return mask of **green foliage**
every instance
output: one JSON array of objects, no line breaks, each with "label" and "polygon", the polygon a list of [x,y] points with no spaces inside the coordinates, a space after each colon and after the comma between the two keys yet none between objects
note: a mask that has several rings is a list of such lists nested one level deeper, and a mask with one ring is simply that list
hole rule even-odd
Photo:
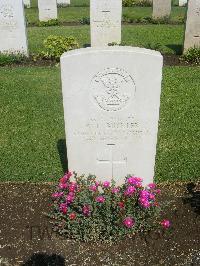
[{"label": "green foliage", "polygon": [[44,21],[39,21],[37,24],[38,26],[43,27],[55,26],[59,25],[59,23],[57,19],[50,19],[52,20]]},{"label": "green foliage", "polygon": [[15,54],[11,53],[12,54],[6,53],[0,53],[0,66],[9,65],[14,64],[21,63],[27,60],[27,57],[22,54],[18,53],[19,54]]},{"label": "green foliage", "polygon": [[200,65],[200,48],[191,48],[189,49],[182,55],[180,59],[183,61],[186,61],[184,62],[194,64],[196,65]]},{"label": "green foliage", "polygon": [[82,18],[81,18],[79,22],[84,25],[90,25],[90,18],[88,17],[84,17]]},{"label": "green foliage", "polygon": [[45,59],[49,59],[59,61],[60,57],[63,53],[68,51],[71,50],[76,49],[80,46],[79,45],[75,38],[71,36],[69,37],[59,36],[55,36],[51,35],[46,39],[45,39],[43,43],[45,49],[38,55],[42,58]]},{"label": "green foliage", "polygon": [[[98,182],[95,176],[91,175],[87,177],[79,176],[75,173],[67,173],[60,181],[55,193],[52,194],[53,202],[53,209],[51,215],[54,230],[69,238],[84,241],[92,241],[105,240],[114,241],[120,238],[133,235],[138,232],[145,232],[160,227],[160,214],[161,208],[157,201],[157,195],[161,190],[157,190],[154,183],[145,188],[142,187],[142,182],[141,178],[127,176],[123,185],[116,187],[114,181],[110,182],[107,181],[103,182]],[[73,174],[73,180],[70,179]]]},{"label": "green foliage", "polygon": [[123,0],[122,3],[124,7],[128,7],[139,6],[148,7],[152,5],[151,1],[147,0]]}]

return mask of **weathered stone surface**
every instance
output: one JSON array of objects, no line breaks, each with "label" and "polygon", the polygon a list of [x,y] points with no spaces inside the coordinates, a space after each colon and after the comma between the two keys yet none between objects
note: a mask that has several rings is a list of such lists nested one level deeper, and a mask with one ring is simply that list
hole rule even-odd
[{"label": "weathered stone surface", "polygon": [[70,4],[70,0],[57,0],[57,4],[63,6],[71,5]]},{"label": "weathered stone surface", "polygon": [[200,47],[200,1],[198,0],[190,0],[188,3],[187,17],[185,33],[184,50],[185,51],[186,51],[190,48],[196,47]]},{"label": "weathered stone surface", "polygon": [[39,20],[42,21],[46,21],[54,19],[57,19],[57,1],[55,0],[38,0],[39,16]]},{"label": "weathered stone surface", "polygon": [[26,55],[28,55],[27,41],[26,34],[25,20],[24,13],[24,7],[23,0],[0,0],[0,52],[7,53],[18,53]]},{"label": "weathered stone surface", "polygon": [[102,180],[114,178],[118,184],[123,183],[124,177],[128,174],[134,174],[137,176],[143,177],[146,184],[153,180],[157,138],[161,86],[162,70],[162,57],[160,53],[155,51],[139,48],[114,46],[114,47],[80,49],[65,53],[61,58],[62,85],[68,160],[68,165],[70,170],[74,170],[80,174],[95,174]]},{"label": "weathered stone surface", "polygon": [[153,0],[153,18],[156,19],[162,18],[169,17],[171,12],[171,0]]},{"label": "weathered stone surface", "polygon": [[91,46],[106,46],[110,43],[121,43],[121,27],[122,5],[122,0],[91,0],[90,3],[90,17],[91,39]]}]

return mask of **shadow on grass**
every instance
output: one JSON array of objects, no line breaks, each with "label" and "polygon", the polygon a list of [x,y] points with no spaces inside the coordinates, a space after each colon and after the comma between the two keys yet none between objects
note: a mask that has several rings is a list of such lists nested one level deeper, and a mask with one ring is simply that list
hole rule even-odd
[{"label": "shadow on grass", "polygon": [[165,46],[173,50],[173,52],[174,50],[176,55],[181,55],[183,51],[183,45],[169,44],[171,45],[167,45]]},{"label": "shadow on grass", "polygon": [[24,266],[64,266],[65,264],[65,260],[62,256],[54,254],[50,255],[48,255],[44,253],[36,253],[32,255],[28,261],[21,265]]},{"label": "shadow on grass", "polygon": [[60,141],[59,139],[57,143],[57,147],[59,154],[61,163],[63,170],[63,171],[65,174],[68,170],[68,164],[67,155],[66,140],[64,139],[60,139]]},{"label": "shadow on grass", "polygon": [[185,198],[183,198],[183,203],[186,204],[190,204],[193,209],[196,214],[197,212],[197,215],[200,215],[200,191],[196,190],[196,186],[193,182],[187,184],[187,190],[190,195],[189,197]]},{"label": "shadow on grass", "polygon": [[91,47],[91,44],[85,44],[84,43],[83,48],[86,48]]}]

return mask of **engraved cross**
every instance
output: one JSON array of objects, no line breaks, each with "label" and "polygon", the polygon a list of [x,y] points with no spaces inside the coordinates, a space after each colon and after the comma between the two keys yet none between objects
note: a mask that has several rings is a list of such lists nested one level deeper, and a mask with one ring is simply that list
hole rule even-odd
[{"label": "engraved cross", "polygon": [[102,168],[107,168],[107,172],[106,170],[107,175],[112,176],[112,178],[115,177],[116,173],[114,172],[118,171],[116,172],[122,171],[122,169],[126,168],[127,161],[127,157],[122,155],[120,151],[115,148],[117,148],[116,144],[114,144],[110,143],[112,144],[107,144],[103,152],[97,156],[97,163],[98,165],[104,167]]}]

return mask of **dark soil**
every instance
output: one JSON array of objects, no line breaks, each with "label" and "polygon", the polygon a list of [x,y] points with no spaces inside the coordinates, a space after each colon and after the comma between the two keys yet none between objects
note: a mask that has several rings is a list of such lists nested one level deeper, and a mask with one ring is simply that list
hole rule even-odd
[{"label": "dark soil", "polygon": [[[3,65],[0,65],[0,67],[8,66],[12,67],[29,66],[54,66],[60,63],[53,60],[47,60],[41,59],[33,60],[33,58],[31,55],[30,58],[25,59],[20,62],[7,64]],[[164,62],[164,66],[190,66],[197,67],[198,65],[191,64],[180,60],[180,55],[170,55],[172,54],[166,55],[167,54],[163,55]],[[89,47],[89,45],[84,45],[87,47]]]},{"label": "dark soil", "polygon": [[[78,265],[125,265],[182,265],[186,266],[193,265],[200,265],[200,184],[165,184],[161,185],[162,193],[162,200],[171,201],[163,217],[172,221],[172,226],[171,230],[150,233],[146,235],[137,235],[129,239],[112,244],[90,243],[91,244],[79,243],[69,240],[63,239],[51,230],[51,226],[48,219],[44,214],[50,210],[52,184],[10,183],[0,183],[1,192],[0,205],[1,216],[0,227],[0,265],[33,265],[37,266],[54,265]],[[5,262],[5,264],[1,264],[1,260]]]}]

